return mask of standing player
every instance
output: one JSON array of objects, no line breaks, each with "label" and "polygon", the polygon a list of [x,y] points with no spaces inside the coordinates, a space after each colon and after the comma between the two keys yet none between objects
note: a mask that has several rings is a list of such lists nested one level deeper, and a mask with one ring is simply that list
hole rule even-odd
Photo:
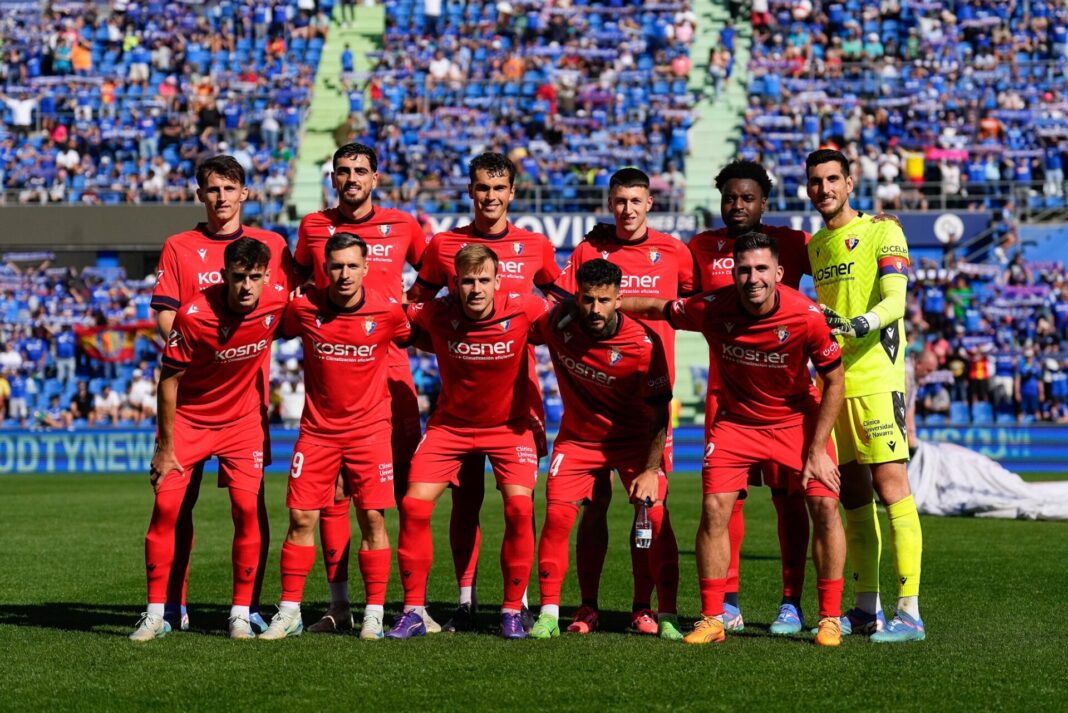
[{"label": "standing player", "polygon": [[[243,225],[241,221],[242,205],[248,197],[245,170],[232,156],[221,155],[204,160],[196,170],[197,197],[205,206],[207,220],[193,229],[168,237],[162,248],[150,306],[157,311],[157,324],[162,338],[167,341],[177,311],[209,287],[222,282],[223,254],[227,246],[243,236],[262,241],[270,249],[269,278],[289,290],[296,286],[295,268],[285,239],[277,233]],[[175,561],[171,571],[174,578],[167,586],[167,618],[172,625],[188,629],[188,617],[185,610],[186,581],[194,536],[191,512],[198,496],[203,467],[201,463],[189,463],[191,486],[187,491],[188,502],[183,503],[176,529]],[[259,632],[267,627],[259,612],[259,595],[267,554],[265,546],[256,580],[251,620]],[[269,540],[269,528],[265,506],[261,506],[261,538],[265,545]]]},{"label": "standing player", "polygon": [[661,537],[666,513],[667,478],[661,467],[668,426],[671,391],[668,366],[661,341],[652,331],[618,312],[622,274],[619,267],[601,258],[585,262],[577,272],[577,314],[558,314],[571,306],[563,306],[537,320],[530,339],[548,345],[560,384],[564,408],[560,432],[554,443],[547,487],[547,512],[539,546],[538,568],[541,593],[541,614],[531,630],[532,638],[543,639],[558,636],[560,590],[568,568],[569,536],[579,508],[592,498],[596,480],[608,481],[611,471],[616,469],[636,509],[646,503],[653,536],[646,554],[658,591],[660,637],[673,640],[680,640],[675,603],[677,584],[658,580],[665,569],[659,562],[666,549]]},{"label": "standing player", "polygon": [[[485,244],[498,256],[503,290],[529,295],[536,287],[544,293],[549,291],[560,272],[555,260],[555,250],[546,236],[518,228],[508,221],[508,208],[515,194],[516,167],[505,155],[485,152],[470,163],[468,192],[473,204],[474,218],[470,225],[435,235],[428,245],[416,283],[408,293],[411,302],[421,302],[431,299],[443,288],[454,283],[456,276],[453,260],[460,249],[469,244]],[[465,459],[452,492],[453,508],[450,523],[450,541],[459,591],[459,607],[445,627],[446,631],[466,631],[474,628],[477,603],[474,592],[480,541],[479,514],[485,494],[485,457],[480,453],[472,453]],[[539,458],[547,454],[542,397],[532,357],[529,363],[531,418]]]},{"label": "standing player", "polygon": [[[674,299],[697,291],[697,280],[692,257],[684,244],[674,237],[648,228],[648,212],[652,206],[648,176],[637,168],[623,168],[611,176],[609,198],[615,226],[598,225],[575,249],[557,284],[559,290],[568,295],[574,294],[578,286],[575,275],[584,263],[595,258],[602,258],[617,265],[622,271],[621,295],[625,297],[646,297]],[[597,487],[583,514],[577,537],[577,567],[583,603],[568,631],[587,634],[599,626],[598,601],[600,577],[608,545],[607,509],[611,499],[611,488]],[[631,632],[656,635],[660,627],[650,605],[655,579],[677,590],[678,574],[677,546],[669,515],[665,512],[662,535],[664,551],[659,561],[663,571],[654,575],[648,569],[649,557],[631,543],[632,568],[634,575]],[[661,321],[647,324],[660,338],[666,354],[672,386],[674,382],[674,331]],[[663,466],[666,473],[671,470],[672,436],[669,428]]]},{"label": "standing player", "polygon": [[[338,197],[337,207],[309,214],[300,223],[295,260],[323,291],[333,283],[325,267],[324,247],[332,236],[344,232],[360,237],[367,246],[367,287],[400,302],[403,292],[403,273],[405,261],[415,269],[421,264],[426,241],[421,226],[411,215],[395,209],[376,207],[372,198],[378,179],[378,156],[372,147],[352,142],[339,148],[333,156],[331,180]],[[308,628],[313,632],[330,632],[352,628],[353,622],[348,592],[348,568],[351,533],[348,496],[340,492],[337,501],[321,511],[320,525],[324,562],[331,593],[331,606],[320,621]],[[392,456],[396,493],[404,494],[408,468],[420,435],[420,421],[417,397],[405,348],[389,345],[388,387],[392,406]],[[428,626],[438,626],[430,620]]]},{"label": "standing player", "polygon": [[192,477],[192,466],[216,455],[219,460],[219,485],[229,489],[235,531],[233,545],[233,599],[229,622],[230,638],[254,638],[250,620],[250,605],[265,544],[261,539],[260,514],[263,500],[263,468],[267,442],[265,392],[273,337],[286,301],[286,292],[279,283],[270,284],[271,251],[266,244],[246,236],[229,243],[224,252],[223,284],[210,287],[180,310],[173,321],[162,359],[163,368],[158,389],[158,446],[151,465],[151,480],[156,496],[145,546],[149,606],[129,639],[143,642],[164,636],[172,627],[164,618],[164,607],[175,563],[176,537],[180,514],[191,486],[200,485]]},{"label": "standing player", "polygon": [[321,511],[332,506],[339,469],[355,504],[362,537],[358,556],[367,599],[361,639],[382,638],[385,596],[392,558],[383,512],[395,505],[390,432],[391,409],[387,383],[389,347],[403,343],[410,334],[407,318],[398,300],[362,287],[368,267],[366,242],[350,233],[337,233],[327,241],[324,251],[330,285],[325,291],[313,286],[287,307],[280,330],[283,335],[302,336],[307,400],[291,464],[287,502],[290,512],[290,525],[281,555],[282,595],[279,610],[262,638],[270,640],[298,634],[303,630],[300,607],[304,583],[315,559],[314,531]]},{"label": "standing player", "polygon": [[[757,232],[737,237],[734,248],[735,285],[670,303],[660,300],[624,300],[624,308],[653,318],[660,314],[674,327],[702,332],[711,347],[721,379],[720,404],[708,436],[702,472],[704,501],[696,548],[703,617],[684,641],[690,644],[706,644],[724,640],[723,608],[730,557],[728,524],[737,496],[746,490],[751,467],[769,460],[777,464],[790,490],[804,490],[813,523],[813,558],[819,579],[817,585],[820,615],[816,644],[837,647],[841,642],[840,604],[845,553],[844,536],[838,509],[838,473],[830,448],[830,434],[843,399],[844,379],[839,346],[831,337],[819,308],[793,289],[779,285],[783,274],[775,240]],[[822,400],[812,392],[808,364],[810,359],[824,378]]]},{"label": "standing player", "polygon": [[[856,604],[842,619],[844,633],[872,633],[872,641],[897,642],[924,639],[925,633],[918,602],[922,554],[922,530],[907,476],[908,447],[905,420],[904,321],[909,253],[901,227],[891,222],[873,222],[871,217],[857,212],[848,201],[853,188],[848,159],[836,150],[820,149],[806,159],[807,189],[810,200],[827,225],[813,236],[808,248],[817,294],[834,333],[841,335],[846,377],[845,405],[834,428],[842,474],[842,503],[846,510],[847,539],[856,585]],[[899,588],[896,616],[885,628],[879,593],[880,530],[872,492],[873,488],[888,510]]]},{"label": "standing player", "polygon": [[[783,274],[782,284],[798,290],[802,276],[811,272],[806,247],[810,237],[805,231],[761,224],[772,185],[771,180],[762,164],[753,161],[737,160],[724,167],[716,177],[715,184],[721,195],[721,215],[726,227],[699,233],[690,240],[689,246],[699,271],[701,288],[706,291],[733,285],[733,249],[736,238],[754,230],[777,240]],[[801,599],[805,576],[809,535],[809,521],[803,493],[789,491],[772,464],[766,464],[751,474],[751,484],[767,483],[771,489],[772,498],[778,517],[778,536],[781,554],[783,589],[779,613],[769,629],[774,634],[795,634],[803,628]],[[724,624],[727,631],[740,631],[745,627],[738,600],[740,554],[745,528],[742,510],[745,500],[741,495],[736,503],[729,522],[731,557],[724,607]],[[705,432],[707,438],[717,407],[717,392],[721,384],[715,370],[716,360],[710,355],[708,385],[705,408]]]},{"label": "standing player", "polygon": [[505,291],[496,254],[483,244],[471,244],[461,249],[455,256],[456,294],[409,307],[409,317],[414,327],[428,334],[441,371],[442,393],[412,463],[408,489],[402,504],[398,556],[404,590],[404,609],[387,636],[398,640],[426,634],[423,618],[427,578],[433,558],[431,518],[435,503],[450,483],[455,486],[463,461],[472,454],[488,457],[504,500],[505,530],[500,559],[504,584],[501,618],[502,636],[512,639],[527,637],[520,612],[534,554],[533,495],[538,463],[534,435],[530,427],[529,352],[526,339],[531,325],[547,309],[548,302],[529,294]]}]

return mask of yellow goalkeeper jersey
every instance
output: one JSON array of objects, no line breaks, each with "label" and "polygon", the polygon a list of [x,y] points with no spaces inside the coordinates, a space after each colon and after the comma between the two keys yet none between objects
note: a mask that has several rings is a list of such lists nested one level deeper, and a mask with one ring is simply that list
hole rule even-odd
[{"label": "yellow goalkeeper jersey", "polygon": [[[906,280],[909,263],[908,247],[902,229],[890,219],[873,224],[871,216],[861,214],[848,224],[835,230],[822,229],[813,235],[807,247],[818,301],[848,319],[867,313],[883,299],[879,279],[888,276]],[[903,318],[883,326],[862,338],[840,338],[846,378],[846,398],[880,393],[905,391],[904,353],[906,344]]]}]

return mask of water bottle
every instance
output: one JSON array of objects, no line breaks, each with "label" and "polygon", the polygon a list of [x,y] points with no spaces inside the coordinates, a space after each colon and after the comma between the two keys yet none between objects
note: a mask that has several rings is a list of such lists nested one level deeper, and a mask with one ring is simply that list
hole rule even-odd
[{"label": "water bottle", "polygon": [[647,549],[651,546],[652,538],[652,525],[649,516],[649,503],[645,503],[640,507],[634,527],[634,542],[636,547],[640,549]]}]

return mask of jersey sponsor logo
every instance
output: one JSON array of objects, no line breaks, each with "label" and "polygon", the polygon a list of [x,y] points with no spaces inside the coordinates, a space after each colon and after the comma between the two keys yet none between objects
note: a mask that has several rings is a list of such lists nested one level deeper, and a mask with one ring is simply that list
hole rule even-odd
[{"label": "jersey sponsor logo", "polygon": [[253,357],[268,348],[270,340],[264,339],[258,342],[232,347],[215,351],[215,362],[224,362],[247,359]]},{"label": "jersey sponsor logo", "polygon": [[223,280],[221,272],[217,271],[211,271],[207,272],[202,272],[198,273],[198,284],[202,290],[205,285],[209,286],[217,284],[221,284]]},{"label": "jersey sponsor logo", "polygon": [[852,252],[856,248],[860,241],[858,237],[854,236],[847,236],[844,241],[846,247],[848,251]]},{"label": "jersey sponsor logo", "polygon": [[734,260],[732,256],[716,258],[709,263],[710,269],[714,272],[728,272],[732,270],[734,266]]},{"label": "jersey sponsor logo", "polygon": [[521,275],[523,272],[523,264],[521,261],[509,260],[499,261],[499,271],[504,274],[513,275]]},{"label": "jersey sponsor logo", "polygon": [[782,325],[775,327],[774,331],[780,343],[784,343],[790,335],[790,333],[786,327]]},{"label": "jersey sponsor logo", "polygon": [[837,342],[833,342],[821,352],[822,356],[829,357],[834,354],[840,352],[840,348]]},{"label": "jersey sponsor logo", "polygon": [[899,245],[884,245],[881,249],[881,253],[884,255],[894,255],[904,257],[907,259],[908,255],[907,247]]},{"label": "jersey sponsor logo", "polygon": [[390,235],[392,231],[392,225],[389,224],[386,224],[378,226],[379,233],[384,237]]},{"label": "jersey sponsor logo", "polygon": [[657,389],[666,388],[669,384],[669,378],[667,375],[663,375],[655,379],[647,380],[647,386],[651,389]]},{"label": "jersey sponsor logo", "polygon": [[187,315],[190,315],[198,313],[199,311],[198,307],[194,304],[191,304],[187,310]]},{"label": "jersey sponsor logo", "polygon": [[482,357],[491,356],[503,356],[510,355],[515,341],[511,340],[495,342],[475,343],[456,340],[448,340],[447,346],[450,353],[460,356]]},{"label": "jersey sponsor logo", "polygon": [[349,357],[368,358],[374,356],[378,344],[366,345],[362,345],[338,343],[320,342],[312,340],[312,344],[316,354],[320,356],[329,357]]},{"label": "jersey sponsor logo", "polygon": [[759,365],[786,366],[789,357],[789,353],[779,352],[770,352],[757,349],[747,348],[734,344],[723,344],[721,356],[729,361],[750,365]]},{"label": "jersey sponsor logo", "polygon": [[615,366],[622,358],[622,353],[618,349],[612,348],[609,351],[609,364]]},{"label": "jersey sponsor logo", "polygon": [[661,259],[662,255],[660,251],[656,249],[649,249],[648,254],[651,264],[657,264]]},{"label": "jersey sponsor logo", "polygon": [[566,354],[561,354],[560,357],[561,362],[569,372],[584,380],[606,386],[610,385],[615,381],[616,377],[610,375]]},{"label": "jersey sponsor logo", "polygon": [[366,318],[363,323],[363,328],[366,336],[370,336],[374,331],[378,323],[373,318]]},{"label": "jersey sponsor logo", "polygon": [[201,248],[196,251],[203,262],[206,258],[207,251],[205,248]]},{"label": "jersey sponsor logo", "polygon": [[853,262],[843,263],[830,265],[820,268],[816,271],[813,277],[816,282],[831,280],[841,279],[847,276],[851,275],[854,264]]},{"label": "jersey sponsor logo", "polygon": [[275,315],[271,314],[264,317],[263,323],[265,327],[270,328],[275,320]]},{"label": "jersey sponsor logo", "polygon": [[622,275],[621,289],[625,290],[630,289],[651,289],[657,287],[660,279],[660,275]]},{"label": "jersey sponsor logo", "polygon": [[383,244],[371,243],[367,245],[368,257],[375,258],[389,258],[395,246],[391,244]]},{"label": "jersey sponsor logo", "polygon": [[522,254],[524,250],[524,245],[520,242],[516,241],[512,243],[512,247],[514,252],[514,254],[518,256]]}]

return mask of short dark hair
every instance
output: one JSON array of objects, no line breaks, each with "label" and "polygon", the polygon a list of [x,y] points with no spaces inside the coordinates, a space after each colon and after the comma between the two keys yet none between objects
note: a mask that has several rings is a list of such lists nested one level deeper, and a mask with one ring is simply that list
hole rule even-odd
[{"label": "short dark hair", "polygon": [[753,160],[738,159],[728,164],[715,176],[715,185],[718,191],[723,192],[728,182],[735,179],[751,180],[758,184],[765,198],[770,195],[772,188],[772,181],[763,165]]},{"label": "short dark hair", "polygon": [[837,150],[823,148],[825,149],[819,149],[809,154],[806,160],[806,179],[812,167],[833,161],[839,163],[843,172],[843,176],[849,177],[850,173],[850,161],[844,154]]},{"label": "short dark hair", "polygon": [[622,271],[618,266],[602,258],[596,258],[585,262],[581,265],[576,274],[576,280],[580,288],[587,287],[613,286],[621,287],[622,277]]},{"label": "short dark hair", "polygon": [[232,155],[217,155],[201,162],[197,168],[195,176],[198,188],[205,189],[208,177],[213,174],[235,182],[242,186],[245,186],[246,176],[244,168]]},{"label": "short dark hair", "polygon": [[357,235],[346,232],[340,232],[330,237],[326,243],[324,249],[324,256],[328,261],[332,253],[357,245],[360,249],[363,257],[367,257],[368,253],[368,247],[365,241]]},{"label": "short dark hair", "polygon": [[224,250],[224,265],[227,270],[237,266],[248,268],[265,267],[269,265],[271,258],[270,248],[264,243],[256,239],[245,236],[237,239],[229,243]]},{"label": "short dark hair", "polygon": [[473,183],[476,179],[476,172],[480,170],[484,171],[491,176],[498,176],[507,174],[510,186],[514,184],[517,169],[514,163],[506,156],[500,153],[492,152],[485,152],[473,159],[469,164],[469,180]]},{"label": "short dark hair", "polygon": [[733,247],[733,256],[736,262],[740,255],[746,252],[762,249],[768,249],[776,260],[777,262],[779,258],[779,249],[777,239],[757,231],[750,231],[736,238]]},{"label": "short dark hair", "polygon": [[610,179],[609,186],[610,191],[618,187],[624,188],[641,187],[648,189],[650,185],[650,178],[645,172],[635,167],[625,167],[613,173]]},{"label": "short dark hair", "polygon": [[378,163],[378,159],[377,154],[373,148],[361,143],[353,142],[344,145],[337,149],[333,155],[332,160],[332,167],[336,168],[337,164],[340,159],[347,158],[355,159],[359,156],[366,156],[372,171],[377,173]]},{"label": "short dark hair", "polygon": [[457,252],[454,258],[454,266],[457,276],[465,272],[471,271],[481,266],[487,260],[492,262],[495,275],[499,266],[499,260],[497,254],[487,246],[481,243],[472,243],[466,245]]}]

